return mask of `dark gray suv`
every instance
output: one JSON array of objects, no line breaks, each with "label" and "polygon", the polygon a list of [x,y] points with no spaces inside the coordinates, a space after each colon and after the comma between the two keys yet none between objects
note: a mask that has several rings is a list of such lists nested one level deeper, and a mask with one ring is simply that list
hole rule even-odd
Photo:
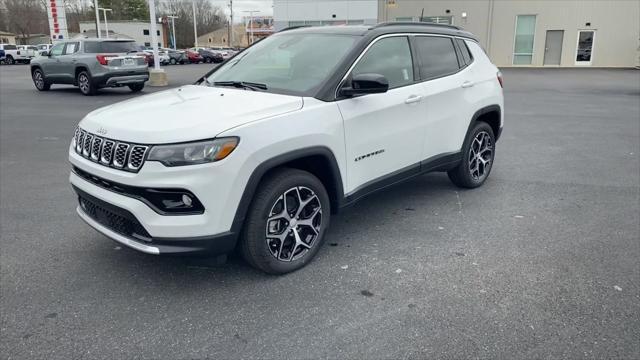
[{"label": "dark gray suv", "polygon": [[83,95],[94,95],[99,88],[128,86],[134,92],[141,91],[149,77],[145,56],[139,52],[139,46],[132,40],[102,39],[86,39],[69,40],[55,44],[47,54],[34,58],[31,62],[31,73],[34,84],[38,90],[43,91],[49,90],[52,84],[71,84],[79,87]]}]

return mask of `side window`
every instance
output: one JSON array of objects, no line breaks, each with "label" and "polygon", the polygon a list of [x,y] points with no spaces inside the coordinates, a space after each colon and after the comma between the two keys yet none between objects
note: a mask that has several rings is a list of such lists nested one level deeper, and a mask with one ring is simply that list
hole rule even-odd
[{"label": "side window", "polygon": [[50,52],[52,56],[58,56],[62,55],[64,47],[65,47],[65,43],[58,43],[51,48]]},{"label": "side window", "polygon": [[79,43],[77,42],[69,42],[71,43],[66,43],[66,48],[65,46],[64,54],[67,55],[72,54],[78,51],[79,45]]},{"label": "side window", "polygon": [[379,40],[372,45],[358,63],[353,70],[352,75],[367,73],[373,73],[380,74],[386,77],[389,83],[389,88],[394,88],[410,84],[414,81],[413,66],[411,53],[407,37],[390,37]]},{"label": "side window", "polygon": [[447,37],[425,36],[416,36],[415,41],[417,52],[420,59],[420,77],[424,80],[436,78],[451,74],[459,70],[458,60],[452,39]]},{"label": "side window", "polygon": [[465,64],[468,65],[473,61],[473,58],[467,46],[465,41],[462,39],[456,39],[457,42],[462,54],[463,59]]}]

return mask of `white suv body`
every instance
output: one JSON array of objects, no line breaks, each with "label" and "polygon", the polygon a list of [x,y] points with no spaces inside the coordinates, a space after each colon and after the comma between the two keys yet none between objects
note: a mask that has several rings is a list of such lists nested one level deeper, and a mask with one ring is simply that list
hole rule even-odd
[{"label": "white suv body", "polygon": [[[242,253],[252,265],[271,273],[285,273],[305,265],[315,254],[322,242],[330,215],[374,191],[428,171],[446,171],[457,186],[480,187],[489,174],[503,122],[503,99],[500,75],[471,34],[453,27],[390,23],[373,27],[357,26],[295,29],[284,31],[262,41],[206,75],[199,83],[148,95],[93,111],[81,121],[68,153],[73,169],[69,178],[79,197],[78,215],[90,225],[112,239],[146,253],[229,253],[240,242]],[[230,82],[227,76],[239,76],[232,67],[245,62],[251,65],[252,58],[261,63],[289,47],[294,55],[282,63],[290,64],[286,82],[265,77],[256,85],[248,72],[245,79]],[[346,43],[330,69],[305,67],[299,81],[295,62],[310,61],[310,55],[305,42],[326,41],[321,50],[334,59],[328,44]],[[175,167],[201,148],[190,143],[201,140],[221,142],[209,156],[218,160]],[[317,76],[319,84],[312,91],[282,88]],[[450,52],[449,57],[428,58],[432,55]],[[120,153],[120,168],[113,163]]]}]

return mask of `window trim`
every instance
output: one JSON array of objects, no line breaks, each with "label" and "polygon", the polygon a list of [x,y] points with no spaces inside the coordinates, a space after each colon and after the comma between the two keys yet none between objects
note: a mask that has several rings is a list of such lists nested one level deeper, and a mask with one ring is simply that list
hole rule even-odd
[{"label": "window trim", "polygon": [[[536,38],[537,40],[536,32],[538,28],[537,21],[538,23],[538,14],[516,14],[514,22],[514,31],[513,33],[514,37],[512,49],[512,66],[533,66],[536,46]],[[515,52],[517,28],[518,22],[518,16],[534,16],[535,20],[534,23],[533,40],[531,53],[517,53]],[[515,64],[515,55],[531,55],[531,64]]]},{"label": "window trim", "polygon": [[343,77],[339,82],[334,92],[334,101],[343,99],[344,97],[339,96],[339,91],[349,77],[350,77],[353,70],[361,60],[362,58],[369,50],[374,44],[383,39],[393,37],[405,37],[409,46],[410,53],[412,62],[413,74],[413,79],[410,83],[390,89],[388,90],[393,90],[416,84],[417,82],[415,69],[416,65],[414,54],[414,51],[411,40],[411,33],[398,33],[396,34],[387,34],[381,35],[373,39],[358,56],[352,63]]},{"label": "window trim", "polygon": [[[574,53],[574,65],[579,66],[591,66],[593,62],[595,42],[596,38],[596,29],[578,29],[577,32],[576,43],[576,47]],[[579,61],[577,60],[577,56],[579,48],[580,34],[582,32],[592,32],[593,34],[592,44],[591,49],[591,53],[590,60],[588,61]]]}]

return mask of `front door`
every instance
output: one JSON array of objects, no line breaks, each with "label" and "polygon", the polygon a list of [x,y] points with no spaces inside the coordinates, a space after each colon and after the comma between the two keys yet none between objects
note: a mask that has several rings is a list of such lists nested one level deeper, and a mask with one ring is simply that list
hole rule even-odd
[{"label": "front door", "polygon": [[65,43],[60,42],[56,44],[52,47],[48,57],[49,58],[42,62],[42,66],[45,77],[55,81],[60,81],[61,77],[61,67],[60,58],[63,54]]},{"label": "front door", "polygon": [[562,48],[564,32],[563,30],[547,30],[546,36],[544,60],[543,65],[560,65],[561,61]]},{"label": "front door", "polygon": [[341,100],[337,102],[343,117],[345,134],[347,161],[347,194],[352,195],[360,189],[366,192],[367,186],[387,179],[391,180],[392,175],[407,171],[418,171],[424,137],[424,122],[426,114],[426,106],[422,86],[414,81],[413,61],[407,36],[393,36],[381,38],[373,43],[358,61],[348,78],[356,74],[374,73],[385,76],[389,83],[389,89],[386,93],[357,96]]}]

